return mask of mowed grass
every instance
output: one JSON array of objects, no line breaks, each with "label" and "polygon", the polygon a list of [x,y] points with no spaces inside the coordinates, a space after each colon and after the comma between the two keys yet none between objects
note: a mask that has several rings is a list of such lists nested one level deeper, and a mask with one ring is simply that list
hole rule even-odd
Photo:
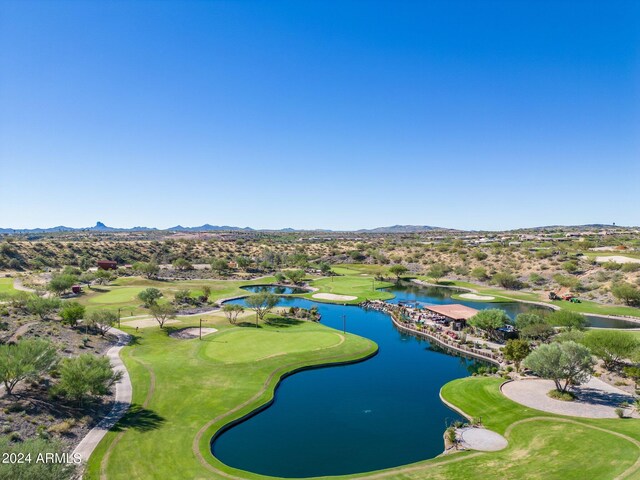
[{"label": "mowed grass", "polygon": [[210,301],[250,294],[245,290],[241,289],[240,286],[270,283],[276,280],[271,277],[249,281],[209,280],[175,281],[166,281],[152,280],[140,277],[121,277],[108,286],[95,287],[91,290],[85,289],[84,294],[77,298],[79,302],[85,305],[88,311],[102,309],[114,311],[121,309],[122,316],[146,314],[148,310],[142,307],[142,302],[136,297],[139,293],[147,288],[158,288],[164,296],[161,302],[171,300],[178,290],[187,289],[191,290],[193,295],[200,295],[205,286],[211,288]]},{"label": "mowed grass", "polygon": [[[131,376],[134,389],[132,411],[100,444],[90,459],[85,479],[100,479],[104,455],[104,476],[110,480],[127,479],[192,479],[221,478],[200,463],[194,453],[199,452],[212,466],[230,470],[215,460],[208,451],[209,440],[218,429],[233,419],[243,416],[271,399],[279,378],[291,370],[318,364],[356,360],[375,352],[377,346],[369,340],[348,334],[342,340],[341,333],[319,324],[308,322],[293,324],[261,324],[261,328],[232,326],[222,319],[213,319],[207,324],[221,330],[200,340],[176,340],[156,327],[137,332],[134,343],[123,350],[123,358]],[[198,432],[204,428],[204,433],[198,438]],[[207,426],[212,419],[219,420]]]},{"label": "mowed grass", "polygon": [[379,288],[390,287],[392,283],[376,281],[373,276],[351,275],[346,275],[342,276],[335,276],[318,279],[310,283],[311,286],[318,289],[319,291],[304,295],[316,301],[327,301],[325,300],[312,298],[314,293],[328,293],[353,296],[358,298],[346,302],[339,299],[338,303],[346,303],[355,304],[360,303],[366,300],[381,299],[390,299],[395,296],[391,293],[378,290]]},{"label": "mowed grass", "polygon": [[224,338],[224,342],[207,342],[206,346],[203,351],[205,358],[227,363],[234,363],[259,361],[276,356],[335,347],[344,341],[344,337],[336,331],[323,331],[307,330],[288,332],[285,336],[279,331],[260,329],[245,328],[227,333]]},{"label": "mowed grass", "polygon": [[16,292],[13,285],[14,279],[12,278],[0,278],[0,294],[12,294]]},{"label": "mowed grass", "polygon": [[481,417],[485,426],[506,436],[510,445],[501,452],[484,453],[457,463],[437,468],[428,475],[411,475],[406,478],[435,478],[462,479],[469,478],[512,479],[612,479],[625,472],[629,474],[624,478],[640,478],[635,462],[640,458],[640,420],[622,419],[603,419],[595,420],[557,416],[525,407],[511,401],[502,395],[499,389],[502,379],[485,377],[469,377],[451,382],[442,388],[442,396],[472,417]]}]

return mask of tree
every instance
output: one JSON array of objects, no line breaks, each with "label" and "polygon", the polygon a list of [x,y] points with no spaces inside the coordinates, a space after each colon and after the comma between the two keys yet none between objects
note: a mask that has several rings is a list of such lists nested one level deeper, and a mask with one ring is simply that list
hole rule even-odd
[{"label": "tree", "polygon": [[562,343],[563,342],[571,341],[582,344],[585,335],[584,331],[573,329],[569,329],[571,330],[566,330],[562,331],[553,337],[553,341]]},{"label": "tree", "polygon": [[101,396],[107,394],[111,386],[122,378],[122,372],[113,372],[108,357],[99,357],[89,354],[84,354],[73,358],[65,358],[61,363],[59,374],[60,376],[58,384],[54,387],[54,393],[71,399],[81,404],[88,398],[92,396]]},{"label": "tree", "polygon": [[321,262],[319,265],[319,268],[322,274],[327,275],[331,274],[332,271],[331,266],[329,263],[325,262]]},{"label": "tree", "polygon": [[496,333],[499,328],[507,324],[510,320],[505,311],[500,309],[487,309],[479,312],[469,319],[468,323],[475,328],[484,331],[487,335],[489,339],[496,339]]},{"label": "tree", "polygon": [[49,315],[55,312],[59,307],[60,309],[61,301],[56,298],[47,298],[35,296],[31,296],[27,301],[25,306],[27,310],[30,314],[39,316],[43,320],[47,319]]},{"label": "tree", "polygon": [[531,347],[529,342],[525,340],[521,339],[511,339],[506,342],[505,347],[501,348],[505,359],[514,362],[516,367],[516,371],[519,371],[521,362],[531,353]]},{"label": "tree", "polygon": [[302,270],[286,270],[285,275],[292,283],[297,284],[298,284],[302,283],[305,277],[305,272]]},{"label": "tree", "polygon": [[256,313],[256,328],[259,320],[264,320],[265,315],[275,307],[279,300],[278,296],[265,292],[252,295],[246,298],[246,303],[248,307],[254,309]]},{"label": "tree", "polygon": [[566,342],[546,344],[540,346],[526,357],[523,364],[541,377],[553,380],[558,391],[562,393],[566,392],[569,386],[578,385],[587,381],[592,371],[594,362],[588,349],[584,346],[571,341]]},{"label": "tree", "polygon": [[623,301],[628,305],[636,305],[640,304],[640,290],[633,285],[627,282],[617,282],[612,285],[611,290],[612,294],[618,299]]},{"label": "tree", "polygon": [[103,336],[117,323],[118,319],[117,314],[111,311],[105,310],[98,310],[93,312],[88,316],[87,323],[88,326],[97,331]]},{"label": "tree", "polygon": [[285,276],[283,273],[279,272],[276,272],[274,276],[277,283],[283,283],[285,280]]},{"label": "tree", "polygon": [[83,319],[85,314],[85,307],[77,302],[65,302],[62,307],[60,311],[60,315],[63,324],[75,327],[80,319]]},{"label": "tree", "polygon": [[395,275],[397,280],[400,280],[400,277],[408,272],[408,268],[405,266],[401,264],[395,264],[390,267],[389,268],[389,272]]},{"label": "tree", "polygon": [[550,337],[554,335],[555,330],[552,326],[545,322],[541,323],[531,324],[522,328],[519,332],[520,336],[525,339],[541,341],[547,341]]},{"label": "tree", "polygon": [[58,358],[55,346],[51,342],[40,339],[25,339],[19,341],[15,344],[6,344],[0,345],[0,380],[4,384],[8,394],[12,394],[14,388],[21,381],[35,378],[49,371],[56,363]]},{"label": "tree", "polygon": [[439,280],[446,275],[449,271],[448,267],[440,263],[436,263],[431,266],[427,272],[427,274],[435,283],[439,283]]},{"label": "tree", "polygon": [[243,256],[241,255],[236,258],[236,263],[238,267],[239,268],[244,270],[248,268],[251,265],[252,261],[249,257]]},{"label": "tree", "polygon": [[202,296],[204,301],[207,302],[211,294],[211,287],[207,285],[206,285],[202,287]]},{"label": "tree", "polygon": [[244,307],[238,304],[226,303],[222,306],[222,310],[229,322],[234,325],[237,323],[237,319],[240,314],[244,312]]},{"label": "tree", "polygon": [[159,324],[160,328],[163,328],[167,320],[176,318],[176,310],[172,305],[167,303],[168,304],[155,304],[150,307],[151,313]]},{"label": "tree", "polygon": [[156,304],[158,299],[160,299],[163,295],[161,291],[156,288],[151,287],[142,291],[138,294],[138,298],[144,303],[144,306],[148,308]]},{"label": "tree", "polygon": [[630,358],[640,346],[640,342],[633,336],[629,333],[620,331],[610,330],[592,330],[586,333],[582,342],[585,346],[591,350],[592,354],[601,359],[604,363],[604,367],[610,370],[623,359]]},{"label": "tree", "polygon": [[133,269],[148,278],[154,278],[159,274],[160,268],[158,264],[154,260],[149,262],[137,262],[133,265]]},{"label": "tree", "polygon": [[173,267],[178,270],[183,271],[189,270],[193,270],[193,265],[187,260],[183,258],[178,258],[172,262]]},{"label": "tree", "polygon": [[71,288],[77,281],[77,277],[73,275],[67,274],[60,274],[62,275],[57,275],[52,278],[47,285],[47,289],[53,293],[59,296],[71,289]]},{"label": "tree", "polygon": [[582,330],[587,326],[588,322],[585,316],[581,314],[564,310],[556,310],[547,316],[547,321],[550,325],[570,329],[575,329]]}]

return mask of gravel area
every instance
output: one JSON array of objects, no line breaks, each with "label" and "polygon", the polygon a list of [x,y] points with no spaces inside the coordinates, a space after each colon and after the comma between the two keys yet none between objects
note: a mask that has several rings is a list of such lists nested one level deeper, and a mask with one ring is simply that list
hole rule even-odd
[{"label": "gravel area", "polygon": [[[588,418],[617,418],[615,410],[623,402],[633,402],[633,396],[592,376],[588,382],[571,390],[578,397],[573,401],[564,401],[550,398],[547,393],[555,388],[554,382],[550,380],[537,379],[506,382],[501,389],[503,394],[512,400],[528,407],[551,413],[570,416]],[[627,407],[625,414],[639,419],[638,413]]]}]

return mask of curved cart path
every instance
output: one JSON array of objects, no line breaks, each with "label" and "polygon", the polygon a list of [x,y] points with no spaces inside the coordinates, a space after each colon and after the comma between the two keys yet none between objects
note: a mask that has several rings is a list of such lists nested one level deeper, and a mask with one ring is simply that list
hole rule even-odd
[{"label": "curved cart path", "polygon": [[109,331],[113,333],[118,337],[118,343],[107,351],[106,355],[110,360],[114,370],[123,372],[123,377],[115,386],[115,396],[114,405],[110,412],[91,430],[87,434],[78,445],[72,453],[81,455],[83,461],[86,462],[98,444],[106,434],[126,412],[130,408],[132,397],[132,386],[129,374],[119,355],[122,348],[130,342],[132,336],[122,331],[114,328]]}]

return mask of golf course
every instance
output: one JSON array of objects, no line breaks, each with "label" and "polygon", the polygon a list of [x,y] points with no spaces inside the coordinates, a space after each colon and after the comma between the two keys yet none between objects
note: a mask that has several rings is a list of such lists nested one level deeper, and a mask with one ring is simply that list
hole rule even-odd
[{"label": "golf course", "polygon": [[[84,478],[95,479],[227,478],[248,479],[273,478],[227,465],[211,453],[211,441],[234,424],[271,405],[280,381],[292,373],[318,366],[370,362],[369,357],[377,356],[378,346],[364,335],[356,335],[316,323],[281,317],[277,308],[255,329],[253,312],[245,311],[233,326],[219,310],[198,316],[177,316],[177,322],[163,327],[132,328],[124,318],[120,329],[132,335],[132,341],[121,353],[133,386],[133,397],[131,409],[104,438],[90,457]],[[504,436],[509,441],[506,449],[494,452],[465,451],[380,470],[336,476],[342,478],[462,479],[479,477],[492,479],[517,478],[563,479],[594,478],[640,478],[640,421],[633,419],[592,419],[564,417],[527,408],[504,397],[500,391],[501,378],[465,376],[436,387],[445,402],[468,418],[481,418],[484,426]],[[187,283],[194,290],[209,285],[212,300],[248,295],[241,287],[253,282],[220,281],[206,282],[160,282],[131,277],[118,279],[114,285],[85,295],[81,300],[90,308],[119,308],[138,316],[145,311],[136,299],[138,291],[151,285],[161,288],[166,295]],[[348,267],[340,276],[309,280],[309,286],[321,292],[355,296],[358,300],[393,297],[388,292],[376,290],[390,284],[375,281],[373,275]],[[173,337],[170,333],[189,327],[199,327],[201,318],[203,327],[217,329],[215,333],[187,340]],[[246,442],[241,448],[247,457],[262,447],[261,443]],[[297,296],[301,302],[314,298],[308,293]],[[443,424],[437,435],[445,433]],[[335,435],[341,435],[336,425]]]}]

